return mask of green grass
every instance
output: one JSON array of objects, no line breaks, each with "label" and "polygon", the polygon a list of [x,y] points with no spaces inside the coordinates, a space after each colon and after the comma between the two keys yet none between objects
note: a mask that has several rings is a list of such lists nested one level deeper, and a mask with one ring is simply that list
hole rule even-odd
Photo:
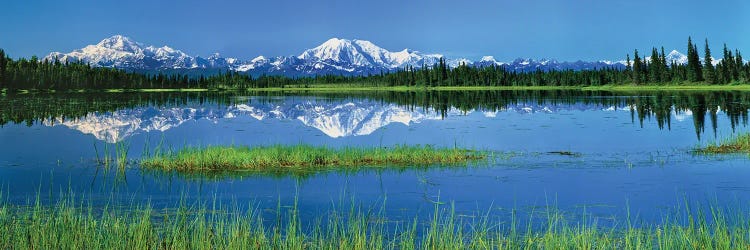
[{"label": "green grass", "polygon": [[696,149],[696,152],[706,154],[717,154],[740,153],[745,153],[750,154],[750,133],[745,133],[726,139],[719,143],[714,142],[702,148]]},{"label": "green grass", "polygon": [[102,166],[108,169],[112,166],[116,166],[120,170],[124,170],[127,166],[129,162],[128,159],[128,154],[130,146],[129,142],[125,141],[115,142],[112,146],[108,143],[103,143],[103,150],[100,156],[99,148],[97,147],[97,143],[94,143],[94,149],[96,157],[96,161],[98,165]]},{"label": "green grass", "polygon": [[414,146],[400,145],[389,147],[362,148],[356,147],[333,148],[324,146],[296,145],[249,146],[222,146],[188,147],[178,151],[159,154],[145,158],[141,162],[141,166],[147,168],[183,172],[191,172],[249,170],[272,172],[292,172],[300,170],[335,169],[349,169],[363,167],[403,166],[420,166],[438,164],[457,164],[487,158],[486,152],[454,148],[438,148],[427,145],[423,146],[419,145]]},{"label": "green grass", "polygon": [[[352,205],[340,207],[321,213],[303,224],[296,205],[286,209],[279,205],[271,219],[257,210],[244,211],[201,205],[180,205],[173,209],[155,209],[148,205],[139,205],[131,209],[118,208],[113,206],[97,207],[70,199],[64,199],[52,205],[42,205],[38,202],[29,206],[0,204],[0,248],[5,249],[355,249],[375,250],[380,249],[747,249],[750,245],[750,224],[742,213],[726,215],[721,209],[711,209],[709,213],[695,212],[689,209],[681,211],[657,224],[642,224],[637,227],[628,219],[618,221],[614,227],[599,226],[596,220],[584,215],[584,220],[568,221],[563,213],[553,210],[526,218],[518,218],[515,214],[508,220],[494,220],[483,214],[474,218],[460,216],[450,207],[435,205],[432,215],[426,218],[416,218],[399,221],[389,220],[381,210]],[[537,226],[519,226],[520,222],[538,220]]]},{"label": "green grass", "polygon": [[750,91],[750,84],[741,84],[719,85],[710,85],[699,83],[679,83],[677,84],[654,84],[632,85],[613,85],[595,86],[581,87],[580,90],[591,91],[613,91],[617,92],[624,91]]}]

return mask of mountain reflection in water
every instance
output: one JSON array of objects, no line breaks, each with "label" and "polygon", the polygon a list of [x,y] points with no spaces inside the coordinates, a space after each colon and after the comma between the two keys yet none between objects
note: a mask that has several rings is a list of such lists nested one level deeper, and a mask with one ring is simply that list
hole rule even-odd
[{"label": "mountain reflection in water", "polygon": [[390,124],[399,123],[407,126],[427,120],[440,120],[447,116],[467,115],[479,111],[484,117],[493,118],[500,112],[536,113],[570,111],[630,112],[632,121],[642,126],[654,116],[659,129],[670,129],[673,121],[693,120],[698,139],[705,130],[705,116],[709,117],[714,134],[717,127],[717,116],[723,114],[728,116],[732,130],[739,124],[746,125],[750,95],[739,92],[659,92],[623,96],[605,92],[558,91],[456,91],[452,92],[383,92],[361,93],[322,93],[311,96],[301,93],[150,93],[55,95],[46,94],[28,95],[11,95],[0,97],[0,104],[5,108],[0,111],[0,125],[10,122],[32,124],[37,122],[47,126],[63,126],[94,136],[99,140],[112,143],[124,140],[138,133],[154,131],[166,131],[192,121],[207,120],[216,123],[240,117],[251,117],[258,120],[273,119],[298,121],[305,126],[312,127],[333,138],[368,135]]}]

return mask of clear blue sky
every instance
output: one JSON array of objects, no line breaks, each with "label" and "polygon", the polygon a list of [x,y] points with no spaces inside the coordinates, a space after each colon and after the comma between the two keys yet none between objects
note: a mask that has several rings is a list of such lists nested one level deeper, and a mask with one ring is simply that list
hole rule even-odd
[{"label": "clear blue sky", "polygon": [[165,1],[143,0],[117,1],[95,0],[87,1],[30,0],[26,1],[5,1],[1,3],[0,44],[12,57],[27,57],[57,51],[67,52],[99,41],[114,34],[123,34],[145,44],[168,45],[192,55],[208,55],[213,52],[244,59],[258,56],[296,55],[333,37],[369,40],[380,46],[393,51],[408,48],[431,53],[440,53],[453,57],[460,56],[476,59],[484,55],[493,55],[499,60],[506,61],[521,57],[573,60],[619,59],[634,49],[649,50],[653,45],[663,46],[668,50],[675,48],[684,53],[687,36],[692,35],[702,49],[704,38],[709,38],[714,55],[718,55],[722,43],[743,50],[750,59],[750,0],[711,1],[685,0],[656,1],[652,0],[538,0],[470,1],[417,0],[407,1],[390,0],[380,1],[292,1],[288,0],[266,1]]}]

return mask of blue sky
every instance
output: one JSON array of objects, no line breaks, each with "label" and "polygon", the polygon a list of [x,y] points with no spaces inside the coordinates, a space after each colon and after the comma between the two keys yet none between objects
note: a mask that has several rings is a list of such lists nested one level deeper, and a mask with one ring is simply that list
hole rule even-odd
[{"label": "blue sky", "polygon": [[407,48],[430,53],[441,53],[451,57],[465,57],[477,59],[484,55],[491,55],[502,61],[508,61],[518,57],[553,58],[560,60],[577,60],[620,59],[636,48],[645,51],[654,46],[664,46],[666,50],[677,49],[684,53],[687,36],[694,36],[702,50],[703,38],[709,38],[714,55],[718,55],[723,43],[743,51],[750,57],[750,0],[710,1],[585,0],[575,1],[550,0],[476,1],[396,1],[340,1],[336,0],[314,1],[165,1],[143,0],[119,1],[65,1],[6,1],[1,4],[0,45],[13,57],[41,56],[53,51],[67,52],[99,41],[114,34],[123,34],[145,44],[168,45],[192,55],[206,55],[219,51],[222,55],[248,59],[256,56],[296,55],[333,37],[368,40],[391,51]]}]

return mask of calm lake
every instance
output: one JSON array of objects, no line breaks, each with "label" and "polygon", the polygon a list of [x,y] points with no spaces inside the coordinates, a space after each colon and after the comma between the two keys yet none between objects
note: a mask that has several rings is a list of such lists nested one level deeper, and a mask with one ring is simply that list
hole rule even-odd
[{"label": "calm lake", "polygon": [[[426,217],[435,206],[454,206],[457,214],[468,217],[483,214],[505,218],[514,210],[529,214],[552,206],[573,217],[586,213],[605,221],[629,215],[658,223],[664,213],[692,203],[742,208],[750,202],[750,158],[745,155],[706,156],[693,154],[695,147],[747,132],[750,92],[649,92],[627,93],[564,91],[449,91],[445,92],[393,92],[307,93],[303,92],[183,93],[13,94],[0,96],[0,180],[3,201],[24,204],[38,199],[48,202],[69,192],[92,204],[138,204],[149,202],[157,208],[177,206],[180,202],[200,201],[257,208],[264,211],[298,203],[302,216],[312,217],[344,202],[384,209],[391,219],[411,220],[416,215]],[[189,175],[140,170],[137,161],[154,150],[204,145],[263,145],[300,143],[338,147],[347,145],[385,147],[400,144],[428,144],[443,147],[463,147],[491,151],[491,159],[466,166],[424,166],[416,168],[397,167],[375,170],[312,172],[305,176],[266,175],[250,172]],[[125,146],[129,163],[124,171],[101,166],[96,160]]]}]

